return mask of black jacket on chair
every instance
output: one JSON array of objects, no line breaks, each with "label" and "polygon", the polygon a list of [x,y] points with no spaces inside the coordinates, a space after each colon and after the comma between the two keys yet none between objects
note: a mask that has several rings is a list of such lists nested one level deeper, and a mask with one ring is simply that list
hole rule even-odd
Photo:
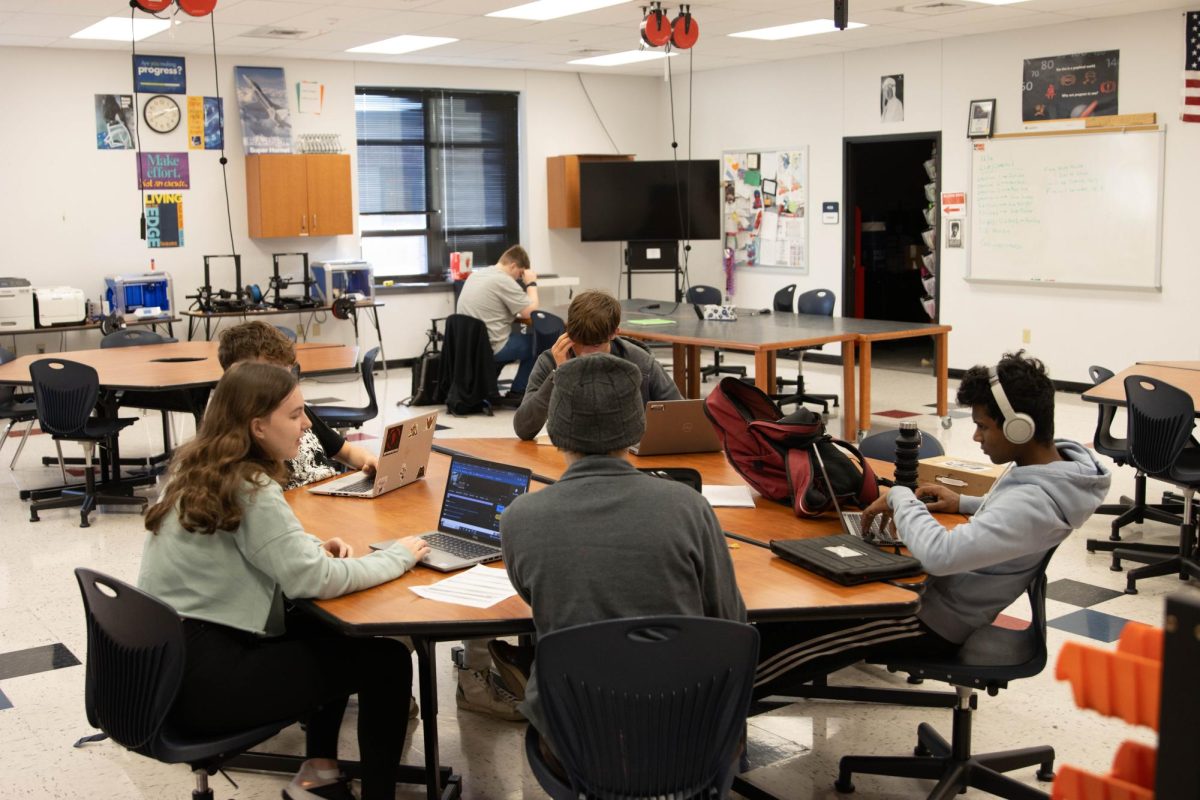
[{"label": "black jacket on chair", "polygon": [[447,409],[451,414],[460,415],[480,412],[486,408],[488,398],[497,395],[497,370],[485,325],[482,321],[462,314],[454,314],[447,317],[442,363],[441,384],[447,388]]}]

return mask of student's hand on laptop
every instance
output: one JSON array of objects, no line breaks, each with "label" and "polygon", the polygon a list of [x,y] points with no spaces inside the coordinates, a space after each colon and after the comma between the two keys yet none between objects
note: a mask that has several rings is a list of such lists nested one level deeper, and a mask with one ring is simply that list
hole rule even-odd
[{"label": "student's hand on laptop", "polygon": [[361,469],[363,473],[369,476],[374,476],[377,468],[377,456],[373,454],[369,454],[365,458],[361,466]]},{"label": "student's hand on laptop", "polygon": [[878,530],[884,530],[891,521],[892,513],[886,499],[886,487],[880,487],[880,496],[862,511],[861,530],[866,531],[871,530],[876,517],[881,517]]},{"label": "student's hand on laptop", "polygon": [[567,334],[563,332],[551,348],[551,353],[556,363],[556,366],[560,366],[570,359],[573,343]]},{"label": "student's hand on laptop", "polygon": [[341,539],[336,537],[324,542],[322,546],[327,554],[335,558],[349,558],[353,556],[353,547]]},{"label": "student's hand on laptop", "polygon": [[934,513],[958,513],[960,495],[947,487],[936,484],[920,484],[915,493],[917,498],[925,502],[928,510]]},{"label": "student's hand on laptop", "polygon": [[423,538],[419,536],[412,536],[397,540],[393,546],[402,546],[411,552],[418,563],[429,552],[430,548],[428,542]]}]

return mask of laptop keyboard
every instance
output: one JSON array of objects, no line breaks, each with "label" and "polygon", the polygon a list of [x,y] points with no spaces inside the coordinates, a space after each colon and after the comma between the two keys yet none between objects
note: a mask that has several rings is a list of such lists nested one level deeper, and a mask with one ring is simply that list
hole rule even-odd
[{"label": "laptop keyboard", "polygon": [[338,491],[347,492],[364,492],[372,489],[374,484],[374,476],[366,476],[359,480],[339,488]]},{"label": "laptop keyboard", "polygon": [[494,547],[439,533],[432,533],[422,536],[431,547],[465,559],[471,559],[479,557],[497,555],[499,551]]},{"label": "laptop keyboard", "polygon": [[862,528],[862,514],[857,512],[844,512],[843,517],[851,533],[865,541],[879,545],[900,546],[904,543],[895,536],[895,530],[893,525],[889,524],[887,529],[881,529],[880,524],[882,520],[882,516],[876,516],[869,530],[864,532]]}]

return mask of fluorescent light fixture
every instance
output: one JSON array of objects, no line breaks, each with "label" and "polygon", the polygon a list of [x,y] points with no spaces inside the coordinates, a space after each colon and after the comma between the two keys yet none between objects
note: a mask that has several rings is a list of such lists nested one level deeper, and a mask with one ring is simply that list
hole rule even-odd
[{"label": "fluorescent light fixture", "polygon": [[[568,61],[569,64],[596,66],[615,66],[661,59],[669,55],[663,51],[655,50],[632,50]],[[674,52],[669,56],[674,57]]]},{"label": "fluorescent light fixture", "polygon": [[[727,34],[731,37],[756,39],[774,41],[812,35],[823,34],[837,31],[834,21],[827,19],[817,19],[803,22]],[[846,29],[852,29],[866,27],[863,23],[849,22]]]},{"label": "fluorescent light fixture", "polygon": [[489,13],[485,16],[543,21],[627,3],[630,0],[536,0],[536,1]]},{"label": "fluorescent light fixture", "polygon": [[139,41],[171,28],[171,22],[167,20],[139,18],[126,17],[108,17],[69,36],[74,39],[110,40],[115,41]]},{"label": "fluorescent light fixture", "polygon": [[989,5],[1007,5],[1025,2],[1028,0],[968,0],[971,2]]},{"label": "fluorescent light fixture", "polygon": [[439,46],[458,41],[456,38],[412,35],[401,35],[387,39],[350,48],[345,52],[356,53],[386,54],[391,55],[402,54]]}]

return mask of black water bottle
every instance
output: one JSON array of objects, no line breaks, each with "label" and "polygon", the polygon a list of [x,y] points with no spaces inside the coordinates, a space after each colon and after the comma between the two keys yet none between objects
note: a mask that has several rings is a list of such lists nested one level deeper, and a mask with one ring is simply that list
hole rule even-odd
[{"label": "black water bottle", "polygon": [[915,491],[917,484],[917,478],[919,451],[921,440],[921,434],[914,422],[901,422],[900,430],[895,440],[895,473],[894,482],[896,486],[905,486]]}]

